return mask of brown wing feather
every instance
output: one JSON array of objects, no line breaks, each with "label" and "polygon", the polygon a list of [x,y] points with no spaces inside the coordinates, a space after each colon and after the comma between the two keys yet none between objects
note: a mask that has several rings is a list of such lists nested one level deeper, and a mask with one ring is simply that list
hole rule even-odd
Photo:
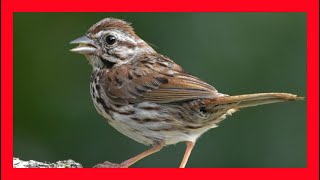
[{"label": "brown wing feather", "polygon": [[120,104],[141,102],[142,100],[151,102],[164,103],[184,101],[202,98],[213,98],[222,95],[217,92],[215,88],[195,77],[183,71],[183,69],[171,60],[163,56],[157,55],[149,55],[144,57],[139,58],[139,60],[116,67],[113,68],[106,72],[104,81],[107,81],[105,89],[107,96],[111,98],[115,103]]},{"label": "brown wing feather", "polygon": [[212,98],[216,96],[218,94],[216,90],[212,87],[198,79],[199,78],[194,77],[182,72],[179,72],[176,76],[168,78],[168,83],[162,84],[160,85],[158,89],[155,89],[149,92],[145,93],[144,98],[145,100],[155,102],[161,103],[165,103],[190,100],[201,98]]}]

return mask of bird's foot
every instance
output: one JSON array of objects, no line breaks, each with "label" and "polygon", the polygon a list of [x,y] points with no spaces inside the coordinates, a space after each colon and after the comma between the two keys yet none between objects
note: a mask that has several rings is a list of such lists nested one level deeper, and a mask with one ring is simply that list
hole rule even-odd
[{"label": "bird's foot", "polygon": [[106,161],[104,162],[96,165],[92,168],[127,168],[129,167],[127,163],[124,162],[120,164],[111,163],[111,162]]}]

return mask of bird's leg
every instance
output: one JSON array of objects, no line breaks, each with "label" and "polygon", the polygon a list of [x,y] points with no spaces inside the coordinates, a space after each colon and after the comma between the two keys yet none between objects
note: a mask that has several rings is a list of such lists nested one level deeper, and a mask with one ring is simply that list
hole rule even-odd
[{"label": "bird's leg", "polygon": [[186,144],[187,145],[185,153],[180,165],[179,168],[185,168],[186,165],[189,157],[193,148],[194,148],[195,143],[190,141],[187,141]]},{"label": "bird's leg", "polygon": [[160,150],[164,147],[164,142],[159,143],[155,144],[152,148],[145,151],[125,161],[120,164],[117,164],[111,163],[107,161],[101,164],[94,166],[96,168],[127,168],[135,163],[140,160],[154,153],[159,151]]},{"label": "bird's leg", "polygon": [[132,165],[138,161],[152,154],[157,152],[163,148],[164,147],[164,143],[159,143],[155,145],[150,149],[141,153],[136,156],[125,161],[120,164],[121,167],[126,168]]}]

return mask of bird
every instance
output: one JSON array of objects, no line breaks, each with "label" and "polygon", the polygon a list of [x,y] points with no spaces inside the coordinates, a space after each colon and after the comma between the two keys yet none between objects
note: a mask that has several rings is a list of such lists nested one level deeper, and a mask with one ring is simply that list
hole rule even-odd
[{"label": "bird", "polygon": [[[85,34],[69,43],[79,45],[69,51],[84,55],[93,69],[90,80],[90,93],[96,110],[111,126],[124,135],[140,143],[152,147],[147,150],[133,157],[118,164],[106,161],[95,166],[97,168],[128,168],[138,161],[150,155],[159,151],[165,146],[182,142],[186,142],[186,149],[179,168],[185,167],[198,138],[207,131],[218,126],[220,122],[240,109],[260,105],[304,99],[293,94],[273,92],[269,93],[259,93],[239,95],[230,95],[218,92],[216,88],[187,72],[183,68],[168,57],[156,52],[153,48],[136,34],[131,24],[123,20],[109,17],[101,20],[90,27]],[[197,62],[202,61],[198,58]]]}]

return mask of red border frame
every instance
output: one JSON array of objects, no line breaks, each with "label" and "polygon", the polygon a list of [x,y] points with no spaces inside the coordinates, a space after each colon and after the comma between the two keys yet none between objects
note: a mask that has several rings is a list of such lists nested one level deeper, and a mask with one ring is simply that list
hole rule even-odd
[{"label": "red border frame", "polygon": [[[227,0],[212,2],[210,0],[182,1],[165,0],[154,2],[145,0],[125,1],[92,0],[88,1],[82,0],[28,0],[2,0],[1,4],[1,106],[1,176],[4,180],[23,179],[62,179],[69,178],[83,179],[104,178],[157,179],[169,178],[188,179],[207,177],[227,179],[257,179],[261,180],[266,179],[287,179],[296,180],[306,179],[311,180],[320,178],[318,170],[319,166],[319,110],[319,36],[319,4],[318,0]],[[86,169],[12,169],[13,144],[13,12],[306,12],[307,14],[307,168],[205,168],[183,169]]]}]

